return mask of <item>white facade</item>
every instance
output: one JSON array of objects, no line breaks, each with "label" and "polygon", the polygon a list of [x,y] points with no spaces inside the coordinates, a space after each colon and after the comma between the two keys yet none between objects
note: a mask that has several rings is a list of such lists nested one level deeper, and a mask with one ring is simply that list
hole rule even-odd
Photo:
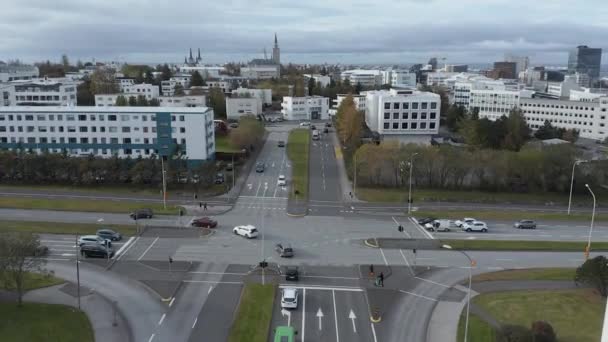
[{"label": "white facade", "polygon": [[588,102],[592,102],[597,100],[601,97],[606,96],[608,95],[604,93],[597,93],[591,92],[591,88],[584,88],[581,90],[572,90],[570,91],[569,100],[571,101]]},{"label": "white facade", "polygon": [[175,93],[175,88],[177,84],[178,83],[174,80],[164,80],[166,81],[161,81],[161,92],[163,96],[173,96]]},{"label": "white facade", "polygon": [[179,69],[180,73],[184,73],[191,74],[198,71],[201,76],[205,79],[212,78],[221,78],[221,73],[225,71],[225,68],[222,66],[181,66]]},{"label": "white facade", "polygon": [[242,116],[247,115],[258,115],[262,113],[262,103],[260,99],[256,97],[226,97],[226,111],[228,119],[238,119]]},{"label": "white facade", "polygon": [[329,119],[329,98],[318,96],[310,96],[306,97],[283,97],[281,112],[285,120],[325,120]]},{"label": "white facade", "polygon": [[320,83],[322,87],[326,87],[330,84],[331,80],[332,79],[328,76],[317,74],[305,74],[303,75],[305,78],[306,82],[308,82],[308,79],[313,78],[315,83]]},{"label": "white facade", "polygon": [[191,74],[180,73],[182,74],[177,74],[171,77],[170,80],[180,84],[185,89],[190,87],[191,78]]},{"label": "white facade", "polygon": [[457,75],[457,73],[449,72],[428,72],[430,73],[426,73],[427,78],[426,81],[426,85],[430,86],[437,85],[444,86],[448,87],[447,80],[449,79],[456,75]]},{"label": "white facade", "polygon": [[248,95],[259,98],[263,105],[272,105],[272,89],[260,89],[244,88],[240,87],[232,91],[232,95],[242,96],[243,95]]},{"label": "white facade", "polygon": [[231,92],[233,88],[233,83],[228,81],[225,81],[220,80],[216,81],[208,81],[206,82],[207,86],[209,89],[214,88],[219,88],[223,91],[222,92],[226,94]]},{"label": "white facade", "polygon": [[207,99],[205,95],[185,95],[183,96],[175,96],[171,97],[167,96],[162,96],[158,97],[160,107],[206,107],[206,99]]},{"label": "white facade", "polygon": [[547,83],[547,93],[561,98],[569,98],[571,90],[581,90],[583,89],[579,86],[575,77],[570,75],[566,75],[563,82],[551,82]]},{"label": "white facade", "polygon": [[144,84],[134,84],[124,87],[125,96],[133,96],[137,97],[139,95],[143,95],[148,100],[159,97],[159,89],[157,85],[148,84],[142,83]]},{"label": "white facade", "polygon": [[[357,110],[363,112],[365,112],[366,108],[366,97],[365,93],[360,95],[350,95],[353,97],[353,101],[355,104]],[[334,100],[333,101],[333,105],[332,112],[334,112],[335,113],[330,115],[334,115],[340,105],[345,98],[349,96],[348,94],[338,94],[336,99]]]},{"label": "white facade", "polygon": [[280,65],[251,65],[246,67],[241,67],[240,71],[242,77],[249,79],[267,79],[278,78],[280,75]]},{"label": "white facade", "polygon": [[24,149],[39,153],[46,151],[53,153],[60,153],[64,151],[75,156],[91,154],[104,157],[149,157],[153,155],[171,155],[178,144],[190,162],[200,161],[214,158],[215,150],[215,141],[213,119],[213,110],[209,108],[127,107],[66,107],[0,107],[0,149]]},{"label": "white facade", "polygon": [[392,90],[370,91],[366,92],[366,102],[365,121],[370,129],[385,137],[401,139],[411,135],[428,137],[428,143],[432,135],[438,134],[439,126],[441,101],[440,95],[428,92],[422,92],[410,89],[390,89]]},{"label": "white facade", "polygon": [[504,115],[508,116],[511,110],[519,106],[520,91],[498,90],[472,89],[470,95],[469,109],[472,110],[476,108],[479,110],[479,118],[487,118],[494,121]]},{"label": "white facade", "polygon": [[521,99],[520,106],[529,126],[533,129],[538,129],[548,120],[553,126],[568,129],[575,129],[579,131],[581,137],[602,141],[608,137],[608,97],[602,97],[593,102],[566,101],[534,98],[526,99],[528,98]]},{"label": "white facade", "polygon": [[3,86],[3,98],[7,92],[9,97],[8,102],[4,101],[0,102],[0,105],[15,106],[25,106],[29,105],[38,106],[59,106],[76,105],[77,100],[76,96],[78,83],[64,78],[52,79],[45,78],[43,79],[21,80],[11,82]]},{"label": "white facade", "polygon": [[120,92],[125,93],[127,93],[126,88],[131,86],[135,84],[135,79],[133,78],[117,77],[116,80],[119,86]]},{"label": "white facade", "polygon": [[405,70],[394,70],[391,72],[390,85],[394,87],[407,87],[416,88],[416,74]]},{"label": "white facade", "polygon": [[0,82],[8,82],[18,80],[29,80],[34,79],[39,77],[39,70],[36,66],[24,65],[7,65],[0,62]]},{"label": "white facade", "polygon": [[341,72],[341,78],[343,81],[348,80],[352,86],[359,84],[364,87],[374,87],[382,85],[383,79],[383,71],[379,70],[372,70],[355,69]]}]

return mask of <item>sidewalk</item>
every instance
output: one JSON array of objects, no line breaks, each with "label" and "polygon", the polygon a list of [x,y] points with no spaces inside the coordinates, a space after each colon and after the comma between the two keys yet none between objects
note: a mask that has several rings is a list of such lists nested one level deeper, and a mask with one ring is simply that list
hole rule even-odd
[{"label": "sidewalk", "polygon": [[[116,308],[114,304],[94,291],[81,286],[81,310],[86,313],[93,329],[96,341],[133,341],[132,335],[127,323],[123,316]],[[30,291],[24,295],[24,301],[53,304],[59,304],[74,307],[78,307],[76,289],[76,285],[71,283],[65,283],[63,284]],[[112,325],[115,321],[116,325]]]},{"label": "sidewalk", "polygon": [[347,175],[346,170],[345,164],[342,152],[335,129],[330,133],[335,151],[338,173],[339,177],[340,187],[342,190],[342,198],[344,202],[360,202],[360,200],[356,198],[355,192],[353,191],[353,187]]}]

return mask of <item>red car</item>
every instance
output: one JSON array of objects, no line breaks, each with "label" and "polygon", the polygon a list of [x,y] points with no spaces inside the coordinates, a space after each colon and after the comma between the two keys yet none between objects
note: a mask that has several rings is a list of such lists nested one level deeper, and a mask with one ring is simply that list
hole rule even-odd
[{"label": "red car", "polygon": [[194,227],[215,228],[216,228],[218,224],[218,222],[208,217],[202,217],[200,218],[194,219],[191,224]]}]

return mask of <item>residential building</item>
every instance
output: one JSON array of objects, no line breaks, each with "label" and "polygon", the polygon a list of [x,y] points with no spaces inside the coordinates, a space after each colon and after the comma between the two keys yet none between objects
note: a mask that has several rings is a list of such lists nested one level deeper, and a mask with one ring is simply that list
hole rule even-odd
[{"label": "residential building", "polygon": [[229,81],[219,80],[210,80],[206,82],[207,84],[208,89],[215,88],[219,88],[223,91],[222,92],[226,94],[231,93],[231,92],[234,87],[234,83]]},{"label": "residential building", "polygon": [[[585,74],[589,76],[589,80],[593,82],[599,79],[602,52],[602,48],[591,48],[585,45],[581,45],[573,49],[569,52],[568,67],[568,73],[572,74],[577,73]],[[581,84],[584,86],[588,86],[590,84]]]},{"label": "residential building", "polygon": [[426,85],[429,86],[446,86],[447,88],[447,80],[452,78],[453,76],[457,75],[457,73],[449,72],[430,72],[426,73]]},{"label": "residential building", "polygon": [[165,81],[161,81],[161,92],[163,96],[173,96],[175,93],[175,88],[178,83],[174,80],[163,80]]},{"label": "residential building", "polygon": [[160,95],[158,86],[151,84],[141,83],[143,84],[135,84],[129,85],[124,87],[124,95],[128,97],[131,96],[136,96],[141,95],[145,96],[147,100],[152,100],[150,99],[156,98]]},{"label": "residential building", "polygon": [[157,98],[161,107],[206,107],[207,96],[203,95],[185,95],[181,96],[161,96]]},{"label": "residential building", "polygon": [[438,134],[440,115],[441,100],[438,94],[410,89],[392,89],[388,90],[372,91],[365,92],[366,100],[365,121],[370,130],[378,133],[385,139],[395,139],[404,142],[430,143],[432,136]]},{"label": "residential building", "polygon": [[410,72],[406,70],[387,70],[382,72],[382,84],[387,84],[393,87],[407,87],[416,88],[416,74]]},{"label": "residential building", "polygon": [[517,79],[518,75],[516,67],[518,65],[514,62],[507,62],[503,61],[501,62],[495,62],[493,70],[490,73],[489,77],[495,79]]},{"label": "residential building", "polygon": [[371,70],[355,69],[341,72],[341,78],[343,81],[348,80],[351,85],[355,85],[360,84],[362,87],[371,88],[382,85],[383,77],[383,72],[380,70]]},{"label": "residential building", "polygon": [[10,106],[15,104],[11,104],[11,101],[14,97],[14,86],[10,84],[4,83],[0,83],[0,107],[5,106]]},{"label": "residential building", "polygon": [[185,65],[180,67],[179,68],[179,72],[185,74],[193,74],[194,72],[198,72],[204,79],[215,78],[220,78],[225,70],[224,66],[191,66]]},{"label": "residential building", "polygon": [[259,98],[263,106],[268,106],[272,105],[272,89],[262,89],[244,88],[240,87],[232,91],[233,97],[236,96],[248,95]]},{"label": "residential building", "polygon": [[253,79],[257,80],[261,79],[265,79],[280,78],[280,65],[250,65],[246,67],[241,67],[241,76],[242,76],[248,79]]},{"label": "residential building", "polygon": [[213,159],[215,154],[215,141],[213,121],[213,110],[207,107],[195,108],[173,107],[85,107],[63,106],[61,107],[0,107],[0,149],[16,150],[21,149],[38,153],[46,152],[59,153],[65,152],[73,156],[85,156],[92,155],[104,157],[149,157],[155,155],[170,156],[178,149],[193,166],[205,160]]},{"label": "residential building", "polygon": [[321,87],[326,87],[330,84],[331,80],[332,79],[328,76],[317,74],[305,74],[303,75],[307,83],[310,78],[313,78],[315,83],[320,83]]},{"label": "residential building", "polygon": [[18,80],[29,80],[34,79],[39,77],[39,70],[36,66],[26,65],[11,65],[4,63],[0,62],[0,82],[8,82]]},{"label": "residential building", "polygon": [[510,54],[505,54],[504,62],[510,62],[515,63],[515,75],[517,76],[523,71],[527,70],[529,66],[529,57],[527,56],[521,56]]},{"label": "residential building", "polygon": [[4,94],[8,93],[10,97],[8,103],[11,106],[55,106],[76,105],[77,100],[76,97],[78,83],[64,78],[50,79],[46,77],[41,79],[19,80],[8,83],[8,87],[4,88]]},{"label": "residential building", "polygon": [[248,115],[252,115],[256,116],[262,113],[262,104],[261,100],[257,97],[243,97],[238,96],[234,97],[226,97],[226,111],[228,119],[233,119],[238,120],[241,116]]},{"label": "residential building", "polygon": [[190,87],[190,84],[192,75],[187,73],[180,73],[176,74],[170,78],[170,81],[175,81],[177,85],[178,84],[182,84],[180,85],[185,89]]},{"label": "residential building", "polygon": [[127,93],[126,88],[131,86],[135,84],[135,80],[134,78],[124,77],[116,77],[116,80],[118,84],[121,93]]},{"label": "residential building", "polygon": [[329,115],[328,111],[329,107],[329,98],[318,96],[296,97],[287,96],[283,98],[281,111],[284,119],[287,120],[325,120],[329,119]]}]

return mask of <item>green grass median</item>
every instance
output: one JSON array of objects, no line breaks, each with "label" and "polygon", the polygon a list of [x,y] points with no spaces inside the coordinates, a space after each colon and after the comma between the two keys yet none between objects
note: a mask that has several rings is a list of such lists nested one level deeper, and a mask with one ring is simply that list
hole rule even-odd
[{"label": "green grass median", "polygon": [[576,270],[575,268],[531,268],[529,269],[515,269],[484,273],[473,276],[472,280],[473,282],[494,281],[517,280],[538,280],[565,281],[574,279]]},{"label": "green grass median", "polygon": [[[496,329],[480,318],[474,314],[470,314],[469,319],[469,325],[467,342],[497,342],[497,336],[499,333]],[[464,314],[462,314],[459,321],[457,341],[464,342],[464,335],[466,318]]]},{"label": "green grass median", "polygon": [[[438,210],[430,211],[425,210],[413,212],[412,216],[419,218],[431,216],[432,217],[450,219],[461,219],[464,217],[472,217],[481,220],[506,220],[514,222],[523,219],[530,219],[538,221],[557,221],[580,222],[590,222],[591,217],[591,213],[572,213],[568,215],[564,212],[551,212],[519,211],[507,210],[503,211],[471,210],[448,210],[442,211]],[[608,221],[608,214],[595,214],[595,222]]]},{"label": "green grass median", "polygon": [[[570,251],[583,253],[588,242],[578,241],[549,241],[519,240],[472,240],[442,239],[440,244],[448,245],[457,250],[500,251],[504,250],[509,251]],[[591,247],[591,251],[608,251],[608,242],[592,242]]]},{"label": "green grass median", "polygon": [[309,179],[309,153],[310,133],[310,129],[296,129],[291,131],[288,138],[287,153],[292,165],[291,169],[292,171],[290,198],[296,198],[295,193],[296,189],[299,193],[297,197],[299,199],[306,200],[308,195]]},{"label": "green grass median", "polygon": [[[24,288],[27,291],[45,287],[47,287],[64,283],[64,280],[53,276],[52,274],[46,274],[30,272],[26,272],[23,280]],[[4,283],[0,283],[0,289],[10,290],[12,288],[16,288],[12,282],[8,284]],[[0,272],[0,278],[5,276]]]},{"label": "green grass median", "polygon": [[18,307],[16,303],[10,302],[0,302],[0,340],[5,341],[17,341],[40,342],[54,341],[69,342],[83,342],[94,341],[94,334],[90,323],[86,315],[82,312],[74,308],[62,305],[45,304],[35,303],[23,303],[23,306]]},{"label": "green grass median", "polygon": [[230,331],[228,342],[241,342],[245,341],[252,342],[264,342],[268,341],[268,337],[274,302],[276,286],[272,284],[267,285],[255,284],[246,284],[243,290],[242,296],[239,305],[238,311]]},{"label": "green grass median", "polygon": [[89,224],[83,223],[58,223],[54,222],[16,221],[0,220],[0,232],[23,232],[42,233],[65,234],[84,235],[95,234],[98,229],[105,228],[109,228],[119,232],[124,236],[136,235],[136,228],[135,223],[132,225],[118,225],[93,223]]}]

